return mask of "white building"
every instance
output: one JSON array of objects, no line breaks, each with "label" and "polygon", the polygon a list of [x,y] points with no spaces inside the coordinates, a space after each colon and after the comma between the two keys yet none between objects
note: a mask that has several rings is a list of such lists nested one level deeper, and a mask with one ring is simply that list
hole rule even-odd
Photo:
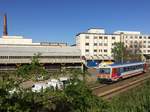
[{"label": "white building", "polygon": [[120,40],[120,35],[116,34],[106,34],[104,29],[95,28],[93,29],[94,28],[90,29],[86,32],[80,33],[76,35],[76,44],[77,46],[81,51],[82,56],[85,56],[87,60],[92,60],[90,59],[97,60],[112,60],[112,55],[111,50],[113,46],[114,42],[119,42]]},{"label": "white building", "polygon": [[[32,41],[32,39],[26,39],[21,36],[2,36],[2,38],[0,38],[0,44],[25,44],[30,45],[28,44],[33,44]],[[36,44],[41,44],[39,43],[38,43]]]},{"label": "white building", "polygon": [[125,46],[130,49],[133,53],[135,52],[140,53],[144,55],[150,55],[150,35],[142,34],[139,32],[124,31],[120,31],[118,32],[118,31],[114,33],[120,34],[121,37],[123,42],[124,42]]},{"label": "white building", "polygon": [[[81,55],[86,57],[85,58],[88,60],[112,60],[113,58],[112,52],[113,44],[116,42],[124,42],[124,43],[126,47],[131,49],[133,53],[134,52],[136,51],[136,52],[141,53],[145,55],[150,54],[150,35],[144,35],[139,32],[131,31],[117,31],[112,34],[109,34],[105,33],[105,30],[100,28],[91,28],[86,32],[78,33],[76,36],[76,45],[81,51]],[[140,51],[137,51],[138,49]]]}]

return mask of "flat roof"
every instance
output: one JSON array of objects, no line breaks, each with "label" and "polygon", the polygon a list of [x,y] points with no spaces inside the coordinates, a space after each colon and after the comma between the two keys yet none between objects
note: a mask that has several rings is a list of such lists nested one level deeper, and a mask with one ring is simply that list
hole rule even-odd
[{"label": "flat roof", "polygon": [[78,36],[81,34],[89,34],[102,35],[121,35],[119,34],[115,34],[111,33],[113,34],[109,33],[111,34],[106,33],[102,34],[104,33],[90,33],[86,32],[82,32],[75,35]]},{"label": "flat roof", "polygon": [[81,52],[80,49],[79,49],[75,47],[35,47],[29,46],[31,47],[0,47],[0,56],[34,56],[34,54],[41,53],[41,56],[81,56]]}]

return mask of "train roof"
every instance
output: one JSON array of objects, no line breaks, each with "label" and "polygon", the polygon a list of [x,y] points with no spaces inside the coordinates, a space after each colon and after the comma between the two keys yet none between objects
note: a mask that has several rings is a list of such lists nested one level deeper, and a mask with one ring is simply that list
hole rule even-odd
[{"label": "train roof", "polygon": [[113,67],[111,68],[118,67],[122,67],[135,65],[144,64],[144,62],[130,62],[128,63],[117,63],[116,65],[116,63],[108,65],[103,65],[98,67]]}]

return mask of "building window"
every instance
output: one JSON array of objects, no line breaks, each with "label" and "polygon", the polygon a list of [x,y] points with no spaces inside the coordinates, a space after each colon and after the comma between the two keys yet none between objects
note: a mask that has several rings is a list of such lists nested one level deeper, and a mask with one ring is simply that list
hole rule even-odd
[{"label": "building window", "polygon": [[94,35],[94,39],[97,39],[96,35],[95,37]]},{"label": "building window", "polygon": [[144,36],[144,39],[146,39],[146,36]]},{"label": "building window", "polygon": [[89,39],[89,36],[86,36],[86,39]]},{"label": "building window", "polygon": [[112,37],[112,39],[115,39],[115,37]]},{"label": "building window", "polygon": [[139,46],[135,45],[134,44],[134,48],[137,48]]},{"label": "building window", "polygon": [[105,43],[104,42],[104,46],[107,46],[109,44]]},{"label": "building window", "polygon": [[100,36],[99,39],[102,39],[102,36]]},{"label": "building window", "polygon": [[132,44],[131,46],[130,44],[130,48],[133,48]]},{"label": "building window", "polygon": [[99,52],[102,52],[102,49],[100,49]]},{"label": "building window", "polygon": [[146,52],[150,52],[150,50],[149,50]]},{"label": "building window", "polygon": [[134,37],[130,36],[131,39]]},{"label": "building window", "polygon": [[135,36],[135,40],[136,39],[139,37]]},{"label": "building window", "polygon": [[104,38],[105,39],[107,39],[106,35]]},{"label": "building window", "polygon": [[139,36],[139,39],[142,39],[142,36]]},{"label": "building window", "polygon": [[94,46],[97,46],[97,43],[94,43]]},{"label": "building window", "polygon": [[95,50],[94,48],[94,52],[97,52],[96,48]]},{"label": "building window", "polygon": [[87,52],[89,52],[89,49],[84,50]]},{"label": "building window", "polygon": [[144,46],[143,44],[143,48],[146,48],[145,44]]},{"label": "building window", "polygon": [[138,44],[138,43],[137,39],[135,42],[134,40],[134,44]]},{"label": "building window", "polygon": [[150,36],[147,38],[150,39]]},{"label": "building window", "polygon": [[106,48],[105,50],[104,48],[104,52],[107,52]]},{"label": "building window", "polygon": [[102,46],[102,43],[99,43],[99,46]]},{"label": "building window", "polygon": [[89,46],[89,43],[85,43],[86,46]]},{"label": "building window", "polygon": [[143,42],[146,43],[146,41]]}]

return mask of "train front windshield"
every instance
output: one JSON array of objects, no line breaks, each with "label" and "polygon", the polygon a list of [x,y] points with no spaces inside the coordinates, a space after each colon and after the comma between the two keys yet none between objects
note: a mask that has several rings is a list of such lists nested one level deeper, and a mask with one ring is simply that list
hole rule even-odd
[{"label": "train front windshield", "polygon": [[110,74],[110,68],[100,68],[99,73],[102,74]]}]

